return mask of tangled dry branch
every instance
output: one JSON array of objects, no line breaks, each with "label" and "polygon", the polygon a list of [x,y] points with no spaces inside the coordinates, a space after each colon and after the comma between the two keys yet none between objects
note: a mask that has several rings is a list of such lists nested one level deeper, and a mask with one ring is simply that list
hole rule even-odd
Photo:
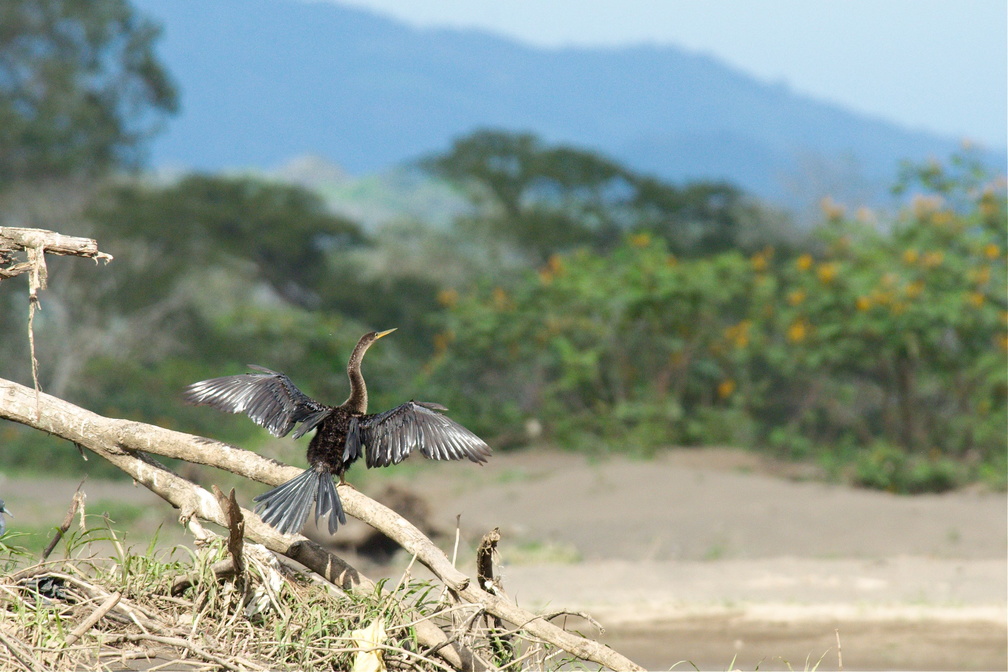
[{"label": "tangled dry branch", "polygon": [[[38,373],[38,364],[35,353],[34,328],[34,317],[39,305],[38,292],[47,287],[48,273],[45,257],[47,253],[85,257],[108,263],[113,259],[112,255],[99,251],[96,240],[86,238],[66,236],[49,230],[13,227],[0,227],[0,281],[29,272],[29,302],[28,333],[33,379],[36,392],[39,392]],[[16,254],[23,251],[26,255],[26,261],[18,261]]]},{"label": "tangled dry branch", "polygon": [[[228,519],[215,495],[165,468],[149,455],[154,454],[219,468],[269,485],[277,485],[301,473],[299,469],[223,443],[138,422],[104,417],[70,403],[0,378],[0,418],[12,420],[61,437],[102,456],[180,510],[181,520],[203,519],[228,528]],[[503,597],[489,593],[452,565],[446,555],[411,523],[384,506],[351,488],[340,488],[346,512],[378,529],[427,566],[445,585],[457,600],[477,607],[479,611],[513,624],[529,634],[579,658],[616,670],[642,670],[630,660],[598,642],[573,634],[549,622],[546,616],[527,612]],[[261,521],[257,515],[242,508],[246,538],[294,560],[347,591],[374,592],[376,584],[339,557],[300,535],[283,535]],[[432,623],[426,622],[417,625],[418,639],[454,669],[468,669],[467,652],[449,642],[446,635]]]}]

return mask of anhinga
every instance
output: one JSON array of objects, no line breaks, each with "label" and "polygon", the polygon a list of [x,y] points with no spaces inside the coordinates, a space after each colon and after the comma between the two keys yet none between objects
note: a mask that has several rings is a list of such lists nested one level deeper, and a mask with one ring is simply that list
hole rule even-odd
[{"label": "anhinga", "polygon": [[260,373],[234,375],[197,382],[185,388],[186,401],[233,413],[243,413],[278,437],[286,436],[300,422],[292,437],[297,438],[317,428],[307,450],[308,469],[298,476],[255,498],[263,520],[285,534],[300,531],[314,503],[316,520],[328,514],[329,533],[335,533],[339,523],[346,524],[346,518],[331,475],[338,476],[342,485],[349,466],[363,455],[368,468],[389,466],[401,462],[416,448],[426,457],[436,460],[465,458],[483,464],[491,452],[489,446],[473,433],[439,412],[447,409],[437,404],[411,401],[379,414],[367,414],[367,389],[360,369],[363,356],[372,343],[393,330],[362,335],[350,357],[346,368],[352,389],[346,401],[335,407],[322,404],[302,393],[286,375],[256,366],[249,366]]}]

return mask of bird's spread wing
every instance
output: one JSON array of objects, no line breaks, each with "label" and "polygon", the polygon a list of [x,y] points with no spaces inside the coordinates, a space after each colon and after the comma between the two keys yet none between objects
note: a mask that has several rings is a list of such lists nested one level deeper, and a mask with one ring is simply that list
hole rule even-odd
[{"label": "bird's spread wing", "polygon": [[478,463],[484,463],[492,452],[485,442],[470,431],[439,412],[446,410],[443,406],[431,403],[411,401],[383,413],[363,417],[359,422],[360,442],[365,448],[367,467],[382,467],[401,462],[415,449],[419,449],[426,458],[441,460],[455,460],[465,458]]},{"label": "bird's spread wing", "polygon": [[301,423],[293,437],[297,438],[314,428],[333,410],[329,407],[321,404],[301,392],[286,375],[260,367],[249,365],[260,373],[242,374],[205,380],[189,385],[184,392],[184,398],[190,403],[197,405],[207,405],[219,410],[234,413],[243,413],[277,437],[286,436],[297,423]]}]

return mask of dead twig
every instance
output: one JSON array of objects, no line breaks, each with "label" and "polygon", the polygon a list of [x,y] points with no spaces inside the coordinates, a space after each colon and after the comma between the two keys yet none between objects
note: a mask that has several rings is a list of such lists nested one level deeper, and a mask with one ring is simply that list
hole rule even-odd
[{"label": "dead twig", "polygon": [[67,636],[65,642],[65,646],[71,646],[120,602],[121,595],[118,591],[110,595],[100,606],[72,631]]},{"label": "dead twig", "polygon": [[74,494],[72,499],[71,504],[63,521],[57,530],[54,536],[42,553],[41,560],[46,560],[67,531],[72,523],[74,517],[83,507],[86,496],[81,490],[84,480],[82,480]]},{"label": "dead twig", "polygon": [[0,629],[0,642],[2,642],[13,657],[26,669],[36,671],[42,669],[31,652],[27,652],[23,651],[21,645],[17,642],[10,639]]},{"label": "dead twig", "polygon": [[[154,642],[188,651],[201,658],[225,669],[235,672],[242,672],[242,667],[238,667],[230,661],[208,651],[194,642],[183,638],[139,633],[120,633],[112,641],[129,641],[133,642],[146,641]],[[243,659],[242,666],[259,670],[266,669]]]}]

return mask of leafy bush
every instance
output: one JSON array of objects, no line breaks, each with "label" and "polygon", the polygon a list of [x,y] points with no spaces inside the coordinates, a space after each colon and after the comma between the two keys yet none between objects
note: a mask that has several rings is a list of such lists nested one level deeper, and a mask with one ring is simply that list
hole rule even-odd
[{"label": "leafy bush", "polygon": [[1005,413],[1008,334],[1005,263],[1008,246],[1004,182],[987,182],[966,159],[956,158],[948,169],[930,165],[908,173],[903,188],[917,193],[893,221],[878,222],[866,209],[849,218],[830,202],[816,253],[778,254],[770,246],[747,258],[736,250],[692,259],[677,259],[662,240],[645,233],[628,234],[610,254],[584,250],[550,257],[546,264],[508,284],[485,284],[465,295],[448,288],[440,296],[448,314],[435,344],[432,383],[482,430],[510,425],[517,433],[528,418],[538,419],[557,442],[582,446],[599,438],[644,449],[671,444],[758,442],[799,458],[828,446],[884,443],[889,449],[858,460],[858,483],[903,491],[948,489],[963,479],[963,470],[950,461],[926,457],[934,453],[968,463],[1004,464],[1008,426]]}]

